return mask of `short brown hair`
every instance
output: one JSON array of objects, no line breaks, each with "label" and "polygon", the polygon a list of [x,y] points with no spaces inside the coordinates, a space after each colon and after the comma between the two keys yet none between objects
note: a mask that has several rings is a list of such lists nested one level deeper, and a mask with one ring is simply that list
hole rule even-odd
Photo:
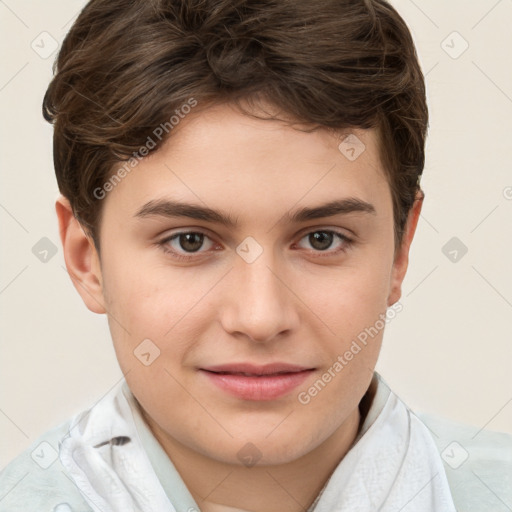
[{"label": "short brown hair", "polygon": [[[424,150],[428,121],[424,79],[409,29],[394,8],[382,0],[92,0],[83,9],[64,40],[54,67],[55,75],[46,92],[43,103],[43,117],[54,124],[54,165],[60,192],[70,200],[73,212],[99,248],[99,229],[102,202],[94,191],[103,186],[120,163],[128,160],[147,143],[148,137],[159,126],[168,126],[171,114],[193,98],[201,105],[258,98],[266,100],[296,121],[339,130],[350,128],[377,128],[380,144],[380,154],[393,198],[395,249],[400,246],[408,214],[420,189],[419,180],[424,168]],[[156,141],[152,151],[161,146],[166,137]]]}]

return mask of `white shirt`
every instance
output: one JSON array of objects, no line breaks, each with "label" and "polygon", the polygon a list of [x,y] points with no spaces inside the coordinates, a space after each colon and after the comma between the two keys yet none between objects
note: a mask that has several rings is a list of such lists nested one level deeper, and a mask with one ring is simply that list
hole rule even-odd
[{"label": "white shirt", "polygon": [[[452,496],[460,512],[511,511],[512,503],[512,436],[484,431],[427,416],[420,421],[387,386],[376,372],[370,389],[364,399],[369,408],[356,440],[327,482],[310,509],[311,512],[349,511],[455,512]],[[5,468],[0,475],[0,512],[19,510],[26,512],[88,512],[95,511],[194,512],[200,510],[174,466],[143,419],[137,402],[124,380],[114,390],[92,408],[46,433]]]}]

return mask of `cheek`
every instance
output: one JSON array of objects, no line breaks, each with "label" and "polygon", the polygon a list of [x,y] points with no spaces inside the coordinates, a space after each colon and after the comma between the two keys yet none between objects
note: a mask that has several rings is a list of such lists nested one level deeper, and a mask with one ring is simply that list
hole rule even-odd
[{"label": "cheek", "polygon": [[168,266],[152,262],[145,264],[141,261],[131,262],[127,260],[116,262],[108,262],[105,266],[105,280],[104,285],[109,311],[113,315],[122,317],[127,323],[132,325],[134,330],[147,329],[153,332],[157,331],[161,337],[198,302],[198,297],[202,297],[208,289],[209,281],[182,269],[174,269]]},{"label": "cheek", "polygon": [[324,336],[318,337],[324,351],[323,365],[317,379],[308,387],[300,390],[304,393],[298,401],[312,416],[325,416],[325,411],[332,411],[331,415],[326,415],[326,421],[331,421],[334,426],[348,411],[353,410],[369,386],[380,351],[386,323],[386,301],[389,282],[389,269],[382,261],[366,267],[339,272],[339,281],[331,284],[329,293],[316,295],[316,306],[321,313],[323,322],[330,327],[331,332]]},{"label": "cheek", "polygon": [[[374,323],[381,313],[386,311],[390,279],[390,266],[385,259],[368,261],[357,265],[340,267],[338,271],[314,275],[306,280],[302,279],[305,288],[297,293],[309,298],[306,302],[311,308],[330,329],[338,338],[346,339],[347,336],[356,335],[358,331]],[[295,282],[302,282],[298,278]]]},{"label": "cheek", "polygon": [[[216,310],[208,305],[208,292],[218,279],[218,276],[187,272],[182,269],[174,270],[168,267],[132,265],[126,261],[116,264],[111,263],[105,265],[104,292],[110,329],[118,360],[123,370],[132,368],[140,344],[149,339],[155,345],[154,352],[159,353],[154,366],[164,366],[170,370],[179,366],[201,337],[202,330],[211,323]],[[152,345],[145,342],[151,350]]]}]

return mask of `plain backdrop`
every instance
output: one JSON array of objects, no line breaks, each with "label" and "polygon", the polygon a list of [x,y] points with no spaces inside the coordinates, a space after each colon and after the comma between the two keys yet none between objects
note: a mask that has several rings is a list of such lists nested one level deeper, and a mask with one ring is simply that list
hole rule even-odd
[{"label": "plain backdrop", "polygon": [[[409,269],[403,287],[403,311],[386,327],[383,349],[377,369],[412,410],[426,411],[485,428],[512,433],[512,347],[510,329],[512,314],[512,146],[511,142],[512,102],[512,30],[512,0],[493,0],[393,0],[393,4],[411,28],[427,83],[430,118],[427,158],[422,184],[426,197],[412,249]],[[0,194],[1,258],[0,293],[1,322],[0,395],[1,467],[50,428],[95,403],[122,378],[115,357],[105,317],[87,311],[64,269],[54,205],[58,192],[52,164],[52,128],[41,117],[41,102],[51,75],[56,48],[85,2],[77,0],[4,0],[0,2],[1,37],[3,50],[0,84],[1,126],[1,184]],[[37,257],[39,247],[56,247],[56,254],[44,262]]]}]

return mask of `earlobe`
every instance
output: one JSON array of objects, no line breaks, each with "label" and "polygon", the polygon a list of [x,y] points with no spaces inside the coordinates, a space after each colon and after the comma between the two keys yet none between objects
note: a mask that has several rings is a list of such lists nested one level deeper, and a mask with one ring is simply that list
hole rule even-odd
[{"label": "earlobe", "polygon": [[410,245],[411,245],[416,229],[423,203],[424,194],[421,190],[417,193],[415,201],[409,213],[401,245],[397,251],[395,257],[392,271],[389,296],[387,305],[389,307],[396,303],[401,297],[401,289],[402,283],[405,277],[408,266]]},{"label": "earlobe", "polygon": [[67,270],[76,289],[89,310],[99,314],[106,313],[104,301],[101,270],[98,253],[90,237],[86,235],[83,228],[73,214],[69,201],[63,195],[56,200],[56,211],[58,219],[60,236]]}]

